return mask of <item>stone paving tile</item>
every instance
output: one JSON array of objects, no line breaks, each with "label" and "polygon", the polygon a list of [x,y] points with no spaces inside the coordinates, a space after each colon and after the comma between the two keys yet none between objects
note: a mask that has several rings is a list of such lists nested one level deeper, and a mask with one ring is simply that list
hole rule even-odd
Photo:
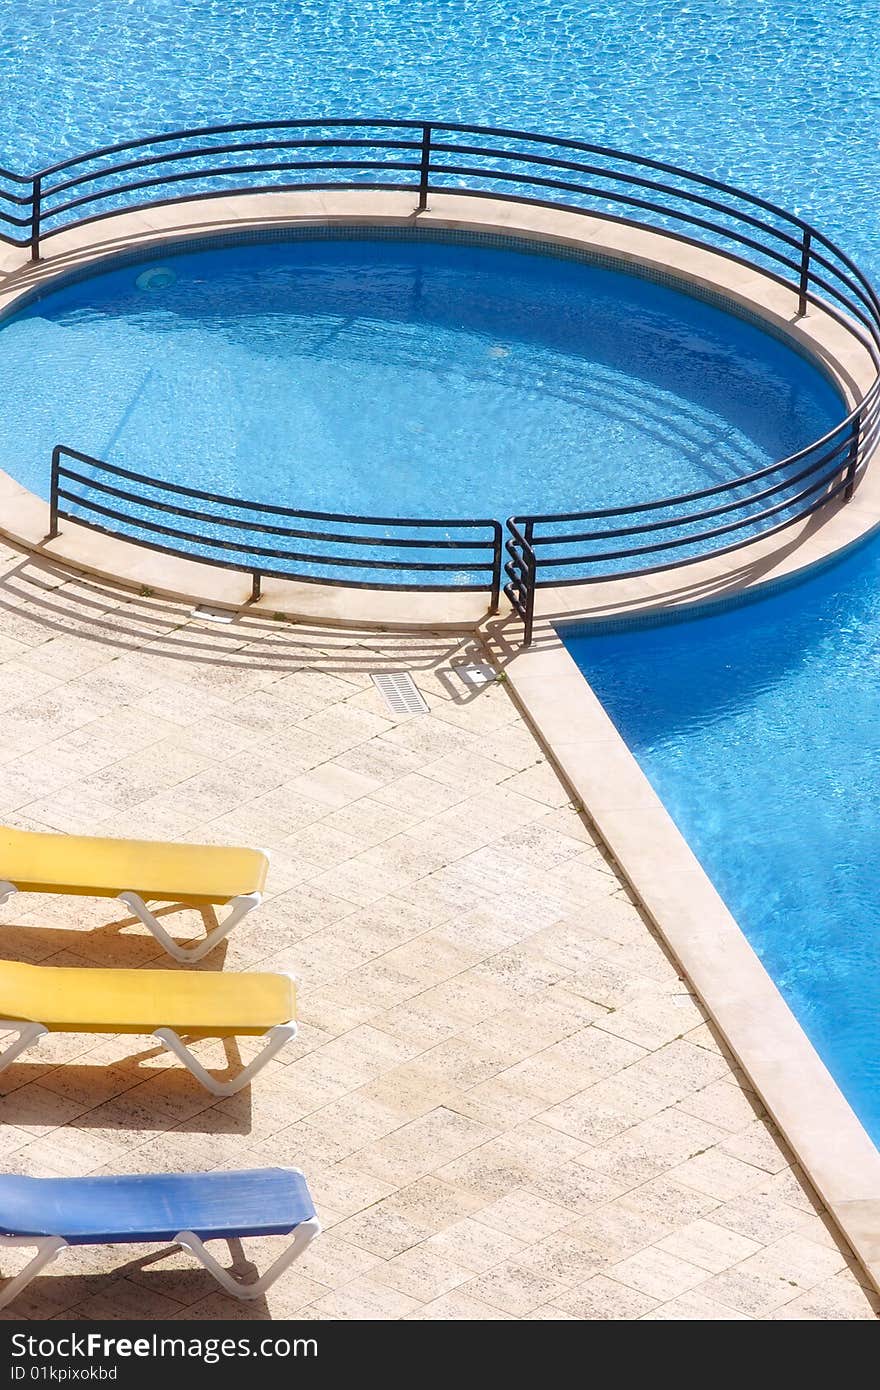
[{"label": "stone paving tile", "polygon": [[[274,852],[266,902],[199,969],[291,969],[299,975],[300,1037],[244,1093],[218,1101],[146,1039],[55,1036],[1,1077],[0,1154],[6,1170],[44,1175],[298,1164],[308,1173],[326,1232],[263,1300],[238,1305],[180,1252],[129,1247],[69,1250],[3,1318],[612,1319],[874,1318],[878,1306],[741,1073],[725,1055],[684,980],[648,927],[501,684],[470,688],[455,668],[485,658],[475,638],[351,632],[275,622],[253,611],[220,628],[191,614],[189,605],[140,596],[2,551],[0,558],[0,817],[23,827],[267,845]],[[110,902],[20,895],[0,910],[6,957],[43,963],[175,968],[145,931]],[[372,671],[410,669],[430,708],[427,715],[394,717],[369,679]],[[171,909],[165,919],[181,938],[203,930],[199,914]],[[223,1047],[198,1044],[207,1065],[225,1066]],[[3,1274],[21,1268],[26,1252],[4,1252]],[[261,1241],[252,1252],[265,1261],[272,1242]]]}]

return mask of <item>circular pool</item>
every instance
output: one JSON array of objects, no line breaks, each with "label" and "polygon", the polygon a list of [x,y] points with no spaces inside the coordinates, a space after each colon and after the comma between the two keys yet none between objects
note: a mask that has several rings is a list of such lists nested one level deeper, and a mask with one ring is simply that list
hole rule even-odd
[{"label": "circular pool", "polygon": [[2,466],[28,488],[46,498],[51,450],[58,441],[128,470],[206,490],[296,508],[409,517],[491,517],[628,504],[718,484],[773,463],[821,436],[847,413],[838,392],[815,365],[763,327],[676,288],[575,255],[554,254],[496,237],[404,231],[381,235],[357,229],[338,234],[313,232],[164,248],[161,258],[117,263],[49,288],[0,324],[0,417],[3,421]]}]

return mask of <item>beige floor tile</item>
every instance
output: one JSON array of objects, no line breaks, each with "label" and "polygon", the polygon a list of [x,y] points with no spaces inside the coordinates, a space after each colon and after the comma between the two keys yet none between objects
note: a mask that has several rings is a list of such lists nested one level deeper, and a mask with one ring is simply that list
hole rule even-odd
[{"label": "beige floor tile", "polygon": [[471,1271],[449,1259],[437,1250],[429,1248],[426,1243],[411,1248],[374,1268],[371,1275],[373,1280],[423,1302],[429,1302],[472,1279]]},{"label": "beige floor tile", "polygon": [[728,1200],[753,1189],[761,1182],[762,1171],[726,1153],[719,1147],[710,1149],[691,1158],[673,1170],[673,1175],[677,1181],[723,1201]]},{"label": "beige floor tile", "polygon": [[774,1319],[819,1320],[875,1320],[880,1312],[880,1299],[854,1283],[848,1272],[816,1285],[808,1291],[799,1295],[771,1315]]},{"label": "beige floor tile", "polygon": [[576,1218],[574,1213],[565,1207],[541,1197],[525,1188],[513,1190],[501,1198],[479,1210],[474,1219],[504,1234],[528,1241],[538,1240],[570,1224]]},{"label": "beige floor tile", "polygon": [[405,1320],[454,1320],[469,1321],[492,1320],[513,1320],[513,1316],[464,1294],[458,1289],[423,1305],[407,1315]]},{"label": "beige floor tile", "polygon": [[771,1173],[779,1173],[788,1167],[792,1158],[791,1152],[778,1135],[765,1122],[756,1120],[749,1126],[722,1143],[720,1147],[724,1152]]},{"label": "beige floor tile", "polygon": [[482,1273],[521,1253],[527,1255],[530,1248],[524,1240],[495,1229],[470,1217],[446,1226],[425,1242],[425,1247],[435,1249],[446,1256],[457,1265],[465,1268],[474,1273]]},{"label": "beige floor tile", "polygon": [[650,1312],[642,1315],[642,1320],[680,1320],[684,1321],[707,1320],[713,1321],[724,1320],[750,1320],[749,1316],[705,1297],[698,1288],[685,1293],[678,1297],[662,1303]]},{"label": "beige floor tile", "polygon": [[631,1180],[633,1186],[673,1169],[677,1179],[686,1183],[685,1171],[688,1161],[698,1155],[705,1157],[712,1154],[711,1147],[717,1140],[721,1131],[703,1121],[672,1111],[665,1111],[638,1123],[601,1146],[590,1148],[580,1159],[586,1166]]},{"label": "beige floor tile", "polygon": [[532,1312],[525,1315],[525,1320],[579,1320],[575,1316],[560,1309],[551,1304],[537,1308]]},{"label": "beige floor tile", "polygon": [[595,1208],[620,1196],[629,1189],[630,1185],[604,1173],[589,1169],[576,1159],[553,1170],[533,1174],[528,1181],[528,1190],[578,1214],[588,1213]]},{"label": "beige floor tile", "polygon": [[651,1246],[609,1267],[607,1274],[617,1281],[660,1300],[680,1295],[704,1281],[706,1272],[656,1245]]},{"label": "beige floor tile", "polygon": [[303,1257],[297,1263],[296,1272],[316,1283],[334,1289],[354,1281],[376,1267],[381,1258],[348,1242],[338,1235],[335,1229],[323,1231],[321,1239],[313,1241]]},{"label": "beige floor tile", "polygon": [[512,1262],[526,1267],[533,1273],[569,1286],[580,1284],[609,1264],[607,1258],[588,1242],[572,1232],[563,1230],[547,1237],[522,1251]]},{"label": "beige floor tile", "polygon": [[687,1095],[678,1105],[684,1112],[702,1119],[734,1134],[738,1134],[750,1128],[756,1117],[763,1113],[763,1108],[755,1095],[730,1082],[726,1077]]},{"label": "beige floor tile", "polygon": [[760,1245],[773,1241],[797,1229],[801,1224],[804,1215],[802,1211],[781,1200],[759,1191],[748,1191],[744,1194],[717,1206],[712,1213],[712,1222],[754,1240]]},{"label": "beige floor tile", "polygon": [[343,1320],[395,1320],[406,1316],[419,1306],[418,1300],[397,1290],[366,1278],[352,1282],[309,1305],[316,1314]]},{"label": "beige floor tile", "polygon": [[598,1274],[575,1288],[562,1293],[555,1301],[555,1306],[581,1320],[631,1320],[639,1318],[656,1306],[657,1300],[641,1292],[605,1276]]},{"label": "beige floor tile", "polygon": [[708,1280],[700,1286],[700,1292],[712,1301],[721,1303],[749,1317],[756,1318],[769,1317],[798,1294],[798,1286],[788,1280],[772,1275],[747,1271],[734,1267]]},{"label": "beige floor tile", "polygon": [[419,1245],[433,1234],[430,1224],[410,1219],[398,1211],[384,1204],[380,1204],[341,1221],[334,1229],[339,1238],[385,1260],[389,1260],[409,1249]]},{"label": "beige floor tile", "polygon": [[537,1272],[527,1264],[508,1263],[499,1265],[463,1286],[462,1292],[518,1317],[522,1317],[566,1291],[568,1286],[566,1282]]},{"label": "beige floor tile", "polygon": [[839,1249],[825,1247],[794,1232],[758,1250],[738,1265],[737,1269],[745,1273],[781,1277],[805,1291],[843,1271],[846,1263],[845,1257]]},{"label": "beige floor tile", "polygon": [[438,1108],[402,1127],[388,1137],[359,1151],[355,1160],[357,1167],[380,1177],[392,1176],[409,1181],[440,1168],[443,1164],[495,1136],[489,1127],[445,1107]]},{"label": "beige floor tile", "polygon": [[702,1013],[691,995],[687,991],[671,995],[656,995],[646,992],[637,999],[603,1019],[600,1026],[607,1031],[652,1050],[656,1049],[680,1037],[683,1032],[701,1021]]},{"label": "beige floor tile", "polygon": [[737,1234],[709,1220],[697,1220],[658,1242],[657,1248],[684,1260],[710,1273],[716,1274],[745,1260],[761,1248],[758,1242]]}]

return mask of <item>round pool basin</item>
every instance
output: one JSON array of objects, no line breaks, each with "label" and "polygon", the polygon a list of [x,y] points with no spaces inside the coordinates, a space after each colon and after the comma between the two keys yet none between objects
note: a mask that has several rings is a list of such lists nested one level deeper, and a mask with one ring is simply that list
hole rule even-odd
[{"label": "round pool basin", "polygon": [[124,265],[63,285],[9,317],[0,328],[0,400],[4,467],[36,494],[47,496],[51,447],[59,442],[140,473],[228,495],[316,510],[415,517],[491,517],[626,504],[709,486],[767,465],[819,437],[845,413],[839,396],[820,371],[790,346],[754,324],[665,285],[578,260],[453,240],[355,237],[280,240],[165,253],[160,261]]}]

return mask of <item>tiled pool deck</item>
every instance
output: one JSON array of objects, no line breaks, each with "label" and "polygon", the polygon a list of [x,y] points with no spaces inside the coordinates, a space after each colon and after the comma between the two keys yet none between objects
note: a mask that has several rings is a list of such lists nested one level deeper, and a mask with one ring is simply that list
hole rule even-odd
[{"label": "tiled pool deck", "polygon": [[[0,1160],[5,1168],[39,1175],[295,1164],[306,1169],[327,1231],[262,1302],[236,1305],[184,1256],[141,1247],[69,1251],[3,1316],[179,1318],[873,1318],[877,1305],[737,1070],[723,1055],[699,1007],[592,838],[501,683],[473,690],[454,671],[455,664],[485,658],[472,639],[344,632],[250,616],[226,625],[191,617],[189,606],[120,591],[0,550],[0,819],[27,827],[265,844],[272,849],[271,898],[200,969],[293,969],[300,977],[300,1040],[241,1095],[217,1102],[147,1040],[56,1037],[5,1075],[0,1115]],[[3,909],[3,957],[60,964],[175,966],[110,903],[19,897]],[[392,719],[369,677],[381,670],[410,669],[431,713]]]}]

